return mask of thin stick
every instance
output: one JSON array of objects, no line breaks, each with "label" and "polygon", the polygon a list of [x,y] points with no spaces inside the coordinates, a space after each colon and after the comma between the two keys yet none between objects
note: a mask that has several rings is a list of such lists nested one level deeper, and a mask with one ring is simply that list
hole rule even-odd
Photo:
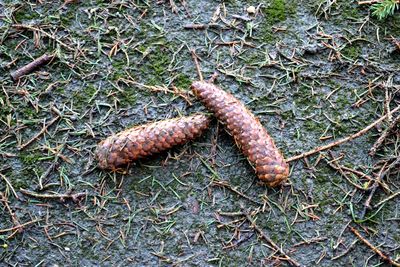
[{"label": "thin stick", "polygon": [[[332,161],[328,162],[327,160],[328,165],[332,164],[339,168],[341,173],[343,172],[345,176],[347,174],[342,170],[346,170],[350,172],[351,172],[360,176],[360,178],[367,178],[368,180],[368,187],[366,188],[360,188],[358,189],[365,190],[371,190],[373,186],[369,187],[369,184],[372,182],[377,183],[381,186],[387,191],[389,191],[389,187],[388,186],[384,181],[377,179],[371,177],[363,173],[344,166],[339,165],[337,161],[339,159],[335,159],[335,158],[332,152],[330,150],[330,154],[332,158]],[[352,183],[351,180],[348,182]],[[332,166],[332,167],[336,169],[336,168]]]},{"label": "thin stick", "polygon": [[360,190],[366,191],[369,190],[369,187],[365,188],[358,184],[352,181],[350,177],[346,174],[336,162],[334,163],[330,161],[327,159],[325,159],[326,163],[331,167],[336,170],[351,184],[355,187]]},{"label": "thin stick", "polygon": [[251,225],[260,235],[263,239],[264,239],[276,250],[282,255],[284,256],[282,259],[286,261],[290,264],[294,266],[301,266],[298,262],[289,257],[277,244],[266,235],[263,231],[253,220],[250,216],[249,214],[245,213],[244,214]]},{"label": "thin stick", "polygon": [[340,168],[346,171],[348,171],[357,175],[361,178],[365,178],[371,181],[372,181],[375,179],[370,176],[360,171],[358,171],[354,169],[349,168],[345,166],[342,166],[341,164]]},{"label": "thin stick", "polygon": [[11,73],[11,76],[14,82],[18,80],[23,76],[31,73],[38,68],[50,62],[54,57],[54,55],[43,54],[43,55],[38,58],[37,58],[28,64]]},{"label": "thin stick", "polygon": [[39,28],[36,28],[30,25],[22,24],[15,24],[11,26],[18,29],[27,29],[32,31],[36,31],[41,33],[47,37],[55,41],[61,46],[65,48],[70,51],[75,51],[75,49],[70,47],[66,44],[61,41],[55,36],[54,36]]},{"label": "thin stick", "polygon": [[375,204],[373,208],[377,208],[383,204],[399,195],[400,195],[400,190],[399,190],[388,197],[382,200],[376,204]]},{"label": "thin stick", "polygon": [[6,195],[1,192],[0,193],[0,200],[6,208],[10,215],[12,220],[15,226],[21,225],[20,224],[16,215],[12,210],[8,204],[8,200],[6,196]]},{"label": "thin stick", "polygon": [[220,25],[215,23],[210,23],[212,24],[187,24],[183,26],[185,30],[186,29],[202,30],[206,29],[211,28],[223,28]]},{"label": "thin stick", "polygon": [[12,231],[19,230],[19,229],[31,224],[41,221],[43,219],[38,219],[31,221],[15,226],[11,228],[5,229],[0,229],[0,233],[4,233]]},{"label": "thin stick", "polygon": [[4,180],[11,190],[16,198],[19,199],[19,198],[11,183],[6,177],[6,176],[0,173],[0,175]]},{"label": "thin stick", "polygon": [[215,83],[213,82],[217,79],[218,75],[218,72],[214,72],[213,74],[208,81],[210,83]]},{"label": "thin stick", "polygon": [[382,180],[383,175],[383,171],[386,166],[386,162],[384,165],[379,172],[379,173],[376,180],[375,180],[374,184],[370,187],[371,189],[370,193],[367,199],[364,204],[364,208],[362,212],[360,217],[363,219],[368,209],[371,209],[370,203],[374,194],[378,187],[378,182]]},{"label": "thin stick", "polygon": [[395,38],[392,36],[390,36],[392,37],[388,39],[392,40],[392,42],[396,45],[399,50],[400,50],[400,41],[399,41]]},{"label": "thin stick", "polygon": [[382,0],[368,0],[366,1],[358,1],[358,5],[368,4],[372,4],[382,2]]},{"label": "thin stick", "polygon": [[389,113],[386,114],[377,120],[358,132],[352,135],[333,142],[323,146],[318,147],[307,152],[305,152],[299,155],[288,158],[286,161],[289,162],[303,158],[314,154],[320,152],[349,141],[356,138],[361,136],[377,125],[384,120],[389,116],[394,113],[400,110],[400,106],[398,106]]},{"label": "thin stick", "polygon": [[128,85],[129,84],[133,84],[141,88],[156,92],[172,93],[173,94],[183,98],[189,105],[192,105],[192,102],[190,100],[189,93],[188,93],[181,89],[174,86],[171,86],[173,90],[170,89],[163,85],[159,86],[152,86],[140,83],[135,81],[132,77],[128,75],[129,79],[127,78],[119,78],[118,81],[121,81]]},{"label": "thin stick", "polygon": [[[358,1],[359,6],[360,5],[367,4],[371,4],[380,3],[384,1],[382,0],[366,0],[364,1]],[[400,3],[400,0],[395,1],[398,3]]]},{"label": "thin stick", "polygon": [[377,140],[374,144],[370,150],[369,155],[373,156],[374,155],[375,155],[377,149],[381,146],[384,141],[400,121],[400,115],[398,115],[389,126]]},{"label": "thin stick", "polygon": [[398,263],[394,261],[388,256],[386,255],[380,250],[376,247],[374,246],[367,240],[354,228],[350,226],[349,225],[350,230],[363,242],[372,250],[377,254],[385,261],[396,267],[400,267],[400,263]]},{"label": "thin stick", "polygon": [[25,143],[18,146],[18,149],[21,150],[28,146],[29,145],[44,133],[46,132],[49,127],[57,121],[57,120],[61,117],[57,115],[56,117],[52,119],[49,123],[42,128],[40,132],[35,135],[35,136]]},{"label": "thin stick", "polygon": [[194,49],[192,49],[191,52],[191,54],[195,64],[197,73],[201,82],[202,81],[204,80],[202,75],[200,66],[198,61],[198,57],[197,54],[196,54]]},{"label": "thin stick", "polygon": [[374,183],[371,187],[371,191],[369,196],[364,204],[364,208],[362,214],[361,213],[361,218],[363,218],[365,216],[367,209],[371,209],[372,208],[370,204],[373,197],[380,183],[385,175],[394,167],[398,164],[400,163],[400,157],[393,162],[385,169],[386,165],[387,167],[386,162],[383,166],[379,172],[377,178]]},{"label": "thin stick", "polygon": [[85,192],[78,193],[72,194],[73,193],[59,194],[41,194],[28,190],[22,188],[21,187],[20,192],[26,195],[31,196],[36,198],[51,199],[57,199],[63,202],[67,199],[71,199],[74,202],[79,202],[80,199],[84,197],[86,197],[87,193]]},{"label": "thin stick", "polygon": [[222,181],[213,181],[211,185],[218,186],[226,188],[242,197],[243,198],[249,201],[259,205],[263,205],[264,204],[260,202],[255,200],[248,196],[236,189],[231,186],[228,182]]}]

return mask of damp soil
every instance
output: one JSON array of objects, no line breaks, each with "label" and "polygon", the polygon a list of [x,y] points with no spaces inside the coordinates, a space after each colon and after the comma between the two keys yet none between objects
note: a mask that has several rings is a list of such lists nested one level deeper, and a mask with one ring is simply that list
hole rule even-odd
[{"label": "damp soil", "polygon": [[[355,227],[373,244],[395,259],[400,258],[400,198],[394,198],[361,216],[368,193],[353,185],[368,186],[364,177],[350,176],[352,183],[327,163],[334,161],[374,177],[377,161],[397,156],[398,143],[387,144],[373,157],[367,153],[387,124],[383,123],[358,138],[327,151],[290,163],[291,173],[288,182],[277,188],[268,188],[259,183],[252,168],[221,124],[214,120],[203,136],[185,145],[134,163],[121,174],[97,169],[93,153],[97,143],[112,134],[138,124],[207,111],[190,93],[190,83],[198,78],[191,51],[198,56],[203,76],[207,79],[218,72],[215,83],[241,100],[257,115],[283,153],[288,158],[359,131],[384,114],[389,93],[392,100],[388,107],[394,108],[400,96],[395,89],[400,83],[400,52],[390,37],[400,38],[400,17],[397,13],[383,21],[371,17],[368,7],[349,1],[291,1],[280,0],[241,1],[175,1],[55,1],[0,1],[0,189],[3,201],[0,206],[0,229],[18,228],[0,232],[0,266],[266,266],[290,266],[255,230],[243,214],[248,214],[266,235],[302,266],[384,266],[388,265],[349,230],[349,226]],[[57,59],[13,83],[10,73],[45,53],[56,53]],[[399,172],[394,171],[384,179],[390,189],[378,188],[372,200],[374,204],[400,189]],[[86,193],[80,200],[37,198],[23,194],[21,188],[41,194],[63,194]],[[24,149],[17,148],[31,139],[55,116],[61,117]],[[256,8],[256,14],[246,12],[249,5]],[[377,86],[390,83],[391,87]]]}]

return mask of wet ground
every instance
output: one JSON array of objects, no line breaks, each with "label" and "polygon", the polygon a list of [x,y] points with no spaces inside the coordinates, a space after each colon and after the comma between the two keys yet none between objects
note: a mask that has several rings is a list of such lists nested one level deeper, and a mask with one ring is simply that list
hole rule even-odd
[{"label": "wet ground", "polygon": [[[37,1],[0,1],[0,164],[1,207],[0,212],[0,266],[148,266],[152,265],[199,266],[286,266],[290,264],[284,254],[303,266],[387,266],[386,262],[354,234],[354,229],[393,260],[399,262],[400,252],[399,214],[400,210],[398,165],[388,170],[375,192],[370,194],[376,177],[399,157],[400,135],[394,131],[373,157],[367,153],[391,122],[389,117],[357,139],[303,159],[291,161],[290,180],[280,188],[272,189],[259,184],[252,169],[222,125],[214,120],[209,130],[199,139],[159,155],[135,163],[123,174],[98,170],[93,155],[95,146],[101,139],[130,126],[207,110],[189,92],[191,81],[198,79],[191,52],[196,51],[204,78],[219,73],[215,83],[239,98],[258,116],[287,158],[350,135],[362,129],[399,105],[400,53],[393,38],[400,38],[400,16],[396,15],[381,22],[370,16],[368,7],[345,1],[224,1],[189,1],[74,1],[49,3]],[[9,74],[45,53],[55,53],[57,59],[15,83]],[[363,215],[369,194],[371,206]],[[23,189],[35,192],[37,196],[26,194]],[[246,9],[254,5],[256,14]],[[71,199],[72,195],[81,193],[81,197]],[[282,249],[278,252],[271,243]]]}]

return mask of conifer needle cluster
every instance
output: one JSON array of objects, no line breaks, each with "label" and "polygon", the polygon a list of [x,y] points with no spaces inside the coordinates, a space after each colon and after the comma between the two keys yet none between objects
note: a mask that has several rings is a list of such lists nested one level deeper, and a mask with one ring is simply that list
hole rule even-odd
[{"label": "conifer needle cluster", "polygon": [[399,8],[400,2],[399,0],[383,0],[383,1],[376,3],[371,6],[372,14],[374,16],[381,20],[389,16],[394,14],[395,10],[396,10]]}]

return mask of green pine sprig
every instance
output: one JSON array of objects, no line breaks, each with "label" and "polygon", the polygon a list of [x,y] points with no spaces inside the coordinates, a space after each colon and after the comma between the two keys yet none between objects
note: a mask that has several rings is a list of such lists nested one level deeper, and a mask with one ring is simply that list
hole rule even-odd
[{"label": "green pine sprig", "polygon": [[389,16],[394,14],[395,10],[399,8],[399,1],[397,0],[384,0],[384,1],[377,3],[376,3],[371,6],[372,14],[372,15],[377,17],[380,20],[384,19]]}]

